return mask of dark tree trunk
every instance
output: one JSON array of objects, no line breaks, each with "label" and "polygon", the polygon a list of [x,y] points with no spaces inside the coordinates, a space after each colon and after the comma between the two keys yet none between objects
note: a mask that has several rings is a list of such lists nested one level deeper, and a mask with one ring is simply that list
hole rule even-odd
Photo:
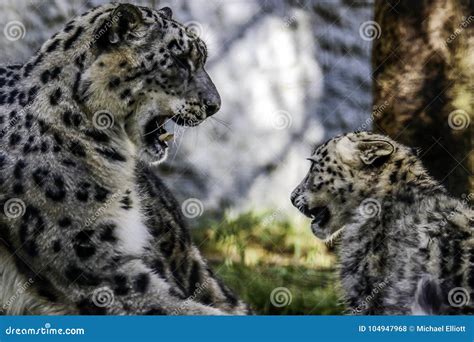
[{"label": "dark tree trunk", "polygon": [[473,171],[474,155],[472,150],[474,103],[474,0],[427,0],[423,1],[403,0],[375,0],[375,20],[381,27],[381,37],[374,42],[373,55],[374,85],[374,130],[386,134],[407,145],[421,148],[420,155],[425,165],[432,175],[444,184],[454,196],[472,199],[474,187]]}]

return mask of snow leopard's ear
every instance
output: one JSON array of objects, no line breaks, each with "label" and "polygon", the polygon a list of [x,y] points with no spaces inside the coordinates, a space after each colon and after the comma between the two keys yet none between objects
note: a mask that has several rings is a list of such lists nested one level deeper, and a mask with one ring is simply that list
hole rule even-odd
[{"label": "snow leopard's ear", "polygon": [[99,46],[104,48],[111,47],[120,43],[126,39],[128,33],[131,33],[139,27],[143,22],[143,14],[139,8],[130,4],[119,4],[112,12],[110,15],[105,18],[99,26],[95,33],[95,37],[99,37],[97,42]]},{"label": "snow leopard's ear", "polygon": [[359,157],[365,165],[371,165],[380,164],[384,162],[395,150],[393,144],[388,141],[382,140],[363,140],[357,144],[357,148],[359,153]]},{"label": "snow leopard's ear", "polygon": [[157,11],[161,14],[166,18],[169,19],[171,19],[173,14],[171,9],[168,7],[164,7]]}]

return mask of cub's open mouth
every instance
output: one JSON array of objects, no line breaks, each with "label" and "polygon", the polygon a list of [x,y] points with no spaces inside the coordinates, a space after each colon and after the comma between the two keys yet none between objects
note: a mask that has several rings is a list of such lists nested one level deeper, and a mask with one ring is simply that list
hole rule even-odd
[{"label": "cub's open mouth", "polygon": [[323,206],[321,207],[316,207],[308,210],[307,215],[309,217],[312,219],[312,224],[316,224],[320,226],[321,227],[323,226],[329,221],[330,217],[330,212],[328,208],[329,207]]},{"label": "cub's open mouth", "polygon": [[311,209],[307,211],[308,216],[312,218],[311,225],[311,229],[314,235],[324,241],[326,245],[330,248],[338,241],[342,235],[344,228],[339,229],[336,231],[331,233],[327,225],[331,217],[330,209],[326,206],[321,207],[316,207]]},{"label": "cub's open mouth", "polygon": [[304,215],[312,219],[311,224],[311,229],[314,235],[324,241],[329,248],[341,237],[345,227],[339,229],[332,233],[328,231],[329,227],[325,227],[331,219],[331,212],[327,206],[320,206],[309,209],[311,208],[304,207],[300,209]]}]

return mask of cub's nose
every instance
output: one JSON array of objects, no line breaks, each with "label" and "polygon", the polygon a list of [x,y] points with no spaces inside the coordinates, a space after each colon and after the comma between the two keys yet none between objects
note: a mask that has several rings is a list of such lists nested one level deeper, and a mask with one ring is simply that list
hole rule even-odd
[{"label": "cub's nose", "polygon": [[299,189],[300,188],[295,189],[291,194],[291,201],[294,206],[297,207],[297,200],[301,192]]},{"label": "cub's nose", "polygon": [[221,106],[221,101],[220,96],[217,95],[204,101],[206,114],[208,117],[213,115],[218,112]]}]

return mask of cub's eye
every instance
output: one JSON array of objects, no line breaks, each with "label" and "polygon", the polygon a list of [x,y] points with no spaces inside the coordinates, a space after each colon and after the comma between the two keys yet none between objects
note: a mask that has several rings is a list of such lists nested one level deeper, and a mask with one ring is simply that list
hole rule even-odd
[{"label": "cub's eye", "polygon": [[172,54],[173,58],[178,66],[186,70],[190,70],[190,67],[187,56],[186,55],[182,55],[176,56],[178,55],[173,55]]}]

